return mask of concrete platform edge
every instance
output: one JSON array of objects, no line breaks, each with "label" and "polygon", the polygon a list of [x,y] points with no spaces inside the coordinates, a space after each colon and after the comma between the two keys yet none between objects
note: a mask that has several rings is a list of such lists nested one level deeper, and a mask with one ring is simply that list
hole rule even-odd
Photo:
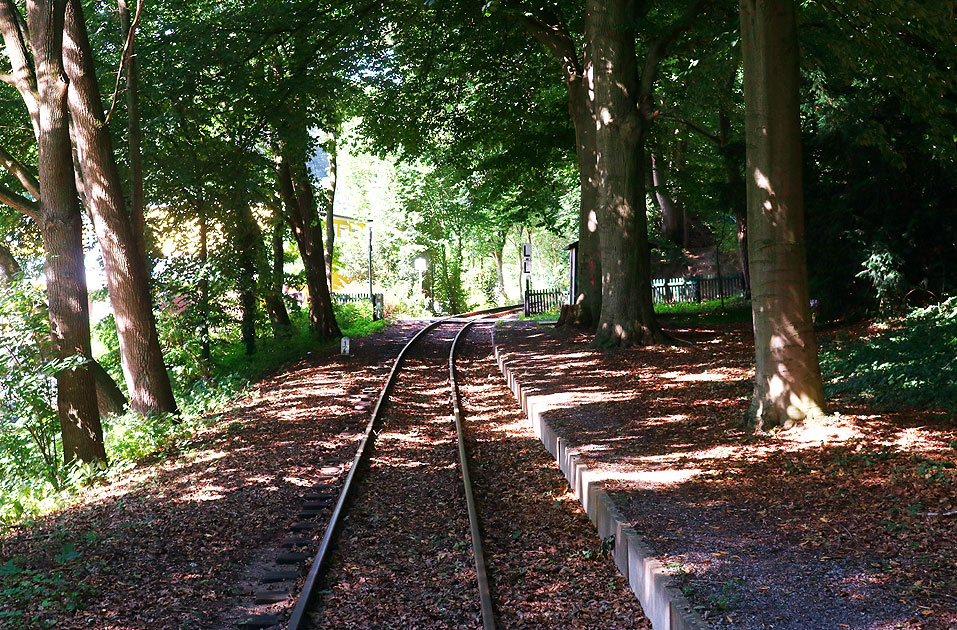
[{"label": "concrete platform edge", "polygon": [[655,557],[652,549],[635,529],[627,524],[614,503],[614,499],[595,480],[596,475],[581,461],[576,448],[560,437],[542,417],[540,401],[521,384],[497,347],[494,328],[492,338],[495,359],[507,383],[529,420],[536,436],[540,439],[548,452],[553,456],[596,529],[602,541],[614,539],[613,557],[618,570],[629,582],[629,586],[638,599],[654,630],[706,630],[710,627],[693,608],[681,592],[670,584],[670,577],[664,564]]}]

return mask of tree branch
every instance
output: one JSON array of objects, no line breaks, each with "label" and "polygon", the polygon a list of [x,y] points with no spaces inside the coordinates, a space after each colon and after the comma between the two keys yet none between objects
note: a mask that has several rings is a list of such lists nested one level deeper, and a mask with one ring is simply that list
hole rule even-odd
[{"label": "tree branch", "polygon": [[12,208],[21,212],[32,219],[39,224],[39,213],[40,209],[38,203],[15,193],[4,186],[0,186],[0,202]]},{"label": "tree branch", "polygon": [[36,199],[40,199],[40,192],[39,181],[32,171],[15,158],[0,145],[0,164],[9,172],[16,177],[23,187]]},{"label": "tree branch", "polygon": [[649,49],[641,76],[639,78],[639,108],[648,119],[649,115],[648,110],[652,102],[651,98],[659,64],[664,57],[668,47],[686,31],[690,28],[694,20],[711,0],[695,0],[688,8],[671,26],[670,30],[664,35],[653,40]]},{"label": "tree branch", "polygon": [[659,115],[663,118],[668,118],[686,126],[690,129],[705,137],[715,143],[719,145],[723,143],[722,138],[717,134],[708,131],[702,127],[692,122],[670,113],[662,113]]},{"label": "tree branch", "polygon": [[137,0],[137,9],[133,20],[130,26],[118,67],[114,90],[111,100],[111,106],[102,124],[107,125],[116,107],[122,77],[124,73],[124,69],[129,60],[136,29],[141,16],[143,5],[142,0]]},{"label": "tree branch", "polygon": [[30,115],[35,134],[39,135],[39,110],[36,78],[27,49],[25,23],[17,7],[12,0],[0,0],[0,28],[8,57],[12,68],[9,82],[19,91]]},{"label": "tree branch", "polygon": [[508,6],[517,12],[520,20],[531,36],[550,52],[562,65],[567,81],[577,80],[582,74],[582,69],[576,45],[561,17],[547,9],[542,9],[534,13],[514,2],[509,2]]}]

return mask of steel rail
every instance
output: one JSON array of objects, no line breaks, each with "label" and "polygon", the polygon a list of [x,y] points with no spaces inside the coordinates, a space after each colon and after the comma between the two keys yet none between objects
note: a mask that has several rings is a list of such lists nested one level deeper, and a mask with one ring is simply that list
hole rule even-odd
[{"label": "steel rail", "polygon": [[495,630],[496,628],[486,565],[481,537],[479,517],[475,502],[466,450],[462,408],[456,378],[455,357],[459,342],[471,326],[487,316],[481,316],[475,320],[468,322],[459,330],[454,339],[449,353],[449,373],[451,392],[451,399],[457,436],[459,458],[469,518],[472,543],[484,630]]},{"label": "steel rail", "polygon": [[315,558],[301,590],[299,598],[288,623],[287,630],[302,630],[308,606],[314,592],[342,514],[351,491],[355,476],[360,464],[370,448],[376,423],[380,420],[386,402],[395,382],[395,378],[408,351],[417,341],[427,333],[444,324],[449,323],[458,318],[475,316],[484,317],[512,312],[523,307],[519,306],[507,306],[455,315],[438,320],[429,324],[416,333],[404,346],[396,358],[380,394],[338,498],[337,502],[326,528]]}]

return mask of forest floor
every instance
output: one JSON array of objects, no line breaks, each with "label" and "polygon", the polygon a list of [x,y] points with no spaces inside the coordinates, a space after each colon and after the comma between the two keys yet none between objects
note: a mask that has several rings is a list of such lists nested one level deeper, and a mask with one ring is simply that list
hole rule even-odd
[{"label": "forest floor", "polygon": [[[253,614],[276,614],[284,619],[293,599],[274,604],[251,604],[258,578],[276,555],[306,491],[324,480],[340,483],[357,448],[369,412],[355,410],[361,390],[380,387],[400,347],[422,323],[399,323],[379,334],[353,340],[351,358],[326,350],[258,383],[255,392],[208,422],[209,426],[184,444],[77,496],[72,505],[23,525],[0,539],[0,628],[23,629],[43,628],[107,630],[197,628],[224,630]],[[562,477],[523,419],[493,361],[489,329],[472,331],[460,366],[466,413],[475,433],[477,497],[488,524],[508,533],[487,540],[493,586],[504,627],[567,629],[649,628],[640,608]],[[386,616],[405,628],[401,620],[419,615],[422,602],[410,591],[415,604]],[[360,594],[371,585],[361,577],[345,586]],[[352,623],[346,627],[385,627]]]},{"label": "forest floor", "polygon": [[[740,422],[750,400],[754,341],[747,324],[721,324],[674,327],[669,332],[691,345],[607,351],[590,350],[588,335],[523,322],[499,327],[495,341],[530,396],[542,396],[543,417],[599,475],[620,510],[671,571],[675,582],[714,628],[801,630],[809,628],[872,630],[895,628],[938,630],[957,628],[957,434],[952,414],[918,409],[886,412],[849,397],[829,401],[831,417],[801,428],[759,436],[744,432]],[[863,326],[851,332],[856,335],[868,334]]]}]

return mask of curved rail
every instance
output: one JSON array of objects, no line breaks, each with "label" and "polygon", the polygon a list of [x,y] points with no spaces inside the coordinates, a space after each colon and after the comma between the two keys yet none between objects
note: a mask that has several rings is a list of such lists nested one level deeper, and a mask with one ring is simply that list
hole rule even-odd
[{"label": "curved rail", "polygon": [[483,547],[480,532],[480,523],[473,492],[465,443],[461,404],[456,380],[455,355],[459,342],[466,332],[475,322],[466,323],[459,331],[454,339],[449,353],[449,371],[452,403],[458,443],[458,451],[469,518],[472,543],[484,630],[495,630],[494,612],[492,604]]},{"label": "curved rail", "polygon": [[[379,396],[347,476],[332,514],[326,528],[318,550],[302,588],[299,598],[288,623],[287,630],[301,630],[309,603],[317,584],[320,572],[323,567],[339,523],[340,518],[351,491],[355,475],[372,442],[371,437],[376,424],[381,417],[386,402],[395,382],[395,378],[408,351],[420,338],[430,331],[444,324],[461,318],[472,317],[480,318],[505,314],[523,308],[520,306],[507,306],[455,315],[437,320],[429,324],[415,334],[402,349],[396,358]],[[473,528],[473,546],[477,537]],[[484,559],[480,570],[485,574]],[[485,587],[487,596],[488,587],[486,578]],[[486,625],[486,630],[495,627]],[[483,620],[485,607],[483,602]],[[470,485],[467,493],[471,494]]]}]

